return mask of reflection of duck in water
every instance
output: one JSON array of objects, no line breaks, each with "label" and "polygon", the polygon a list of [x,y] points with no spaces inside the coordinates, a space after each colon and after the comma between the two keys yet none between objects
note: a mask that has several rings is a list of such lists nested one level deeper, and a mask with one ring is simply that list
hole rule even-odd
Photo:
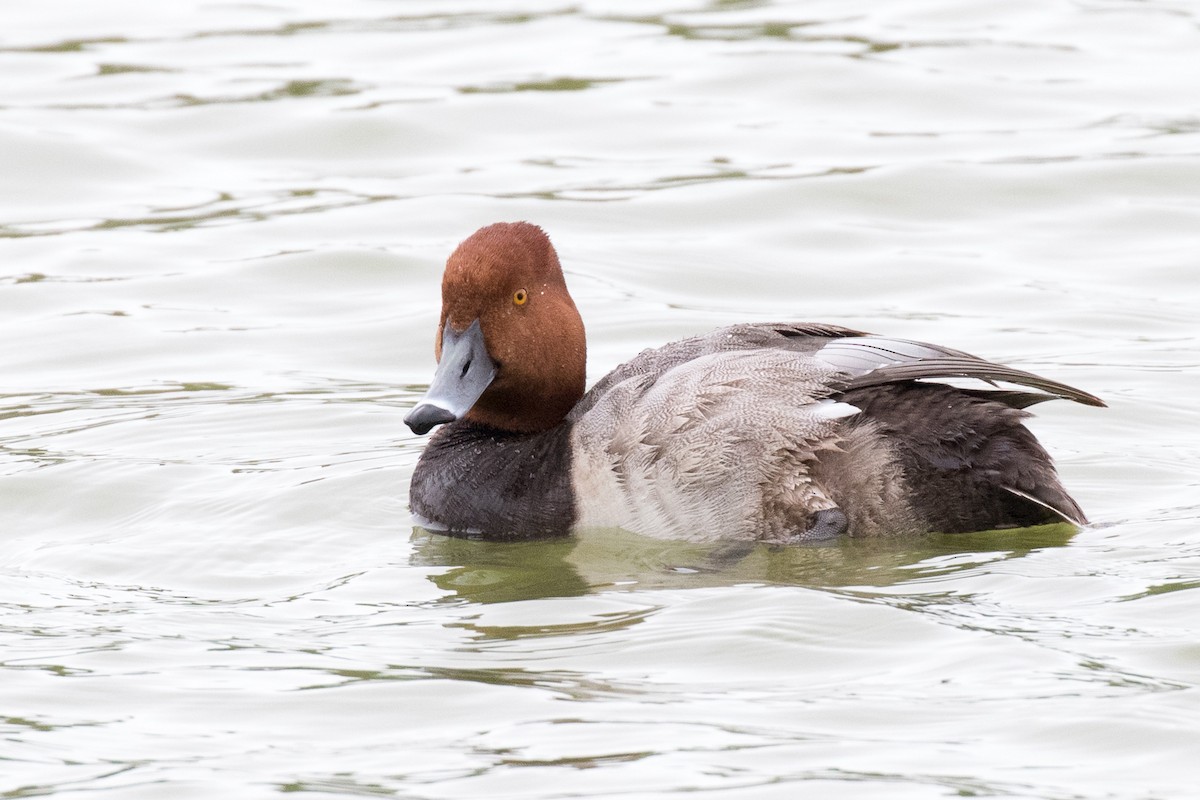
[{"label": "reflection of duck in water", "polygon": [[655,539],[616,529],[585,529],[572,536],[533,540],[495,541],[437,535],[419,530],[413,533],[413,566],[441,568],[430,571],[429,580],[455,600],[488,603],[583,595],[598,591],[717,587],[772,584],[857,593],[868,587],[888,587],[983,568],[1000,560],[1020,558],[1030,553],[1067,545],[1078,530],[1064,523],[1033,528],[961,534],[859,539],[844,538],[811,546],[776,545],[745,541],[691,542]]},{"label": "reflection of duck in water", "polygon": [[[619,527],[653,537],[702,541],[732,539],[784,542],[927,531],[958,532],[1066,521],[1082,525],[1085,514],[1061,486],[1049,456],[1022,423],[1026,407],[1057,396],[1100,407],[1100,399],[1069,386],[942,347],[879,337],[829,325],[801,323],[737,325],[644,352],[606,376],[584,395],[586,350],[583,324],[571,299],[554,249],[542,230],[525,222],[487,226],[464,241],[449,258],[443,280],[443,304],[436,347],[439,366],[429,391],[405,420],[417,434],[443,424],[424,451],[412,479],[410,497],[413,510],[429,528],[501,539],[561,533],[584,527]],[[941,378],[1001,380],[1041,391],[966,389],[918,381]]]}]

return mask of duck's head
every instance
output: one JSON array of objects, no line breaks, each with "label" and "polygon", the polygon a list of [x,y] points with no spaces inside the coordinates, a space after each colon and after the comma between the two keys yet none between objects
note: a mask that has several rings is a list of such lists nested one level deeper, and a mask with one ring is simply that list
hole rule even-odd
[{"label": "duck's head", "polygon": [[448,259],[442,283],[442,311],[434,348],[439,363],[428,392],[404,420],[417,435],[425,433],[435,426],[462,418],[511,432],[537,432],[557,425],[584,394],[587,349],[583,323],[567,289],[558,256],[544,231],[530,223],[498,223],[482,228],[461,243]]}]

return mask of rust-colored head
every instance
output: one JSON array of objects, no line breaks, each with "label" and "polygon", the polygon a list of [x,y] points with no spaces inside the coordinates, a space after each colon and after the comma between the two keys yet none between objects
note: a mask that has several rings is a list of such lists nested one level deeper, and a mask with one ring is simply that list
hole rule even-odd
[{"label": "rust-colored head", "polygon": [[506,430],[525,432],[542,431],[559,423],[582,396],[585,388],[586,342],[583,323],[567,289],[558,257],[546,234],[535,225],[521,222],[499,223],[482,228],[461,243],[448,259],[442,283],[443,306],[434,349],[440,363],[446,325],[456,334],[462,334],[478,319],[486,351],[495,364],[495,376],[465,416],[473,421]]}]

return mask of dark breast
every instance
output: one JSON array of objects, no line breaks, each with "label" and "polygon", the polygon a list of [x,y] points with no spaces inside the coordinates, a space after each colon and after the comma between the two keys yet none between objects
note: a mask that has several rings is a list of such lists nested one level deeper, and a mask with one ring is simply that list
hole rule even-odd
[{"label": "dark breast", "polygon": [[431,528],[454,534],[492,539],[529,538],[568,534],[575,520],[575,506],[571,484],[570,423],[563,423],[542,433],[522,434],[503,431],[462,420],[442,427],[430,440],[416,467],[409,492],[412,511],[427,522]]}]

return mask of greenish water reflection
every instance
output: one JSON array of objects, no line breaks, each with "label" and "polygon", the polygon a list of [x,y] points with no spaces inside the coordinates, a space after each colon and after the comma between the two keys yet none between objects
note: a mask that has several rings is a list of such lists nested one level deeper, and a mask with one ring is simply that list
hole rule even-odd
[{"label": "greenish water reflection", "polygon": [[617,529],[593,529],[560,539],[514,542],[496,542],[450,537],[415,527],[413,565],[449,568],[429,578],[452,599],[488,603],[583,595],[594,591],[627,588],[691,588],[756,583],[805,586],[815,588],[882,587],[961,572],[989,563],[1020,557],[1042,549],[1066,546],[1078,531],[1073,525],[1059,524],[1031,528],[952,535],[938,534],[902,539],[850,540],[819,546],[776,546],[746,542],[701,544],[648,538]]}]

